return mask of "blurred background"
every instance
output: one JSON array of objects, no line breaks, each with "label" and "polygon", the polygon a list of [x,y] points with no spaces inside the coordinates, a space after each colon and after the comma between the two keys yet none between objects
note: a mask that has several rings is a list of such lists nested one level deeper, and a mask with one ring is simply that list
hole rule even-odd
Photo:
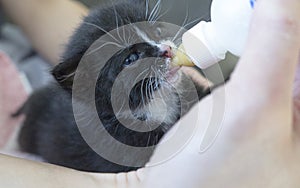
[{"label": "blurred background", "polygon": [[[0,12],[0,21],[1,25],[0,36],[0,50],[4,51],[11,57],[18,67],[26,76],[33,90],[36,89],[44,85],[52,79],[49,73],[51,69],[51,65],[41,58],[32,48],[30,44],[18,27],[12,24]],[[161,12],[162,16],[161,20],[181,26],[184,25],[185,18],[189,18],[186,23],[194,22],[194,24],[189,25],[187,29],[199,22],[195,20],[210,20],[210,10],[211,0],[161,0],[162,9]],[[204,70],[205,76],[214,83],[219,83],[228,78],[234,67],[237,61],[237,58],[230,54],[228,54],[226,60],[214,66]],[[111,4],[113,0],[78,0],[90,8],[96,6],[100,6],[104,4]],[[149,0],[150,8],[154,7],[157,0]]]}]

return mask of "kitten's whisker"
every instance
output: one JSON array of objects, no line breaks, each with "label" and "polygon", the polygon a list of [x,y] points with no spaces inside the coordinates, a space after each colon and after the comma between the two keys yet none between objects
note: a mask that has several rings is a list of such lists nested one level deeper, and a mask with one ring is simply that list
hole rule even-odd
[{"label": "kitten's whisker", "polygon": [[147,71],[150,69],[146,69],[139,74],[137,76],[134,82],[135,83],[136,83],[138,78]]},{"label": "kitten's whisker", "polygon": [[[134,43],[130,43],[130,40],[134,35],[136,31],[135,32],[134,28],[135,27],[131,22],[129,23],[130,27],[126,27],[127,30],[126,30],[125,31],[125,27],[123,27],[123,39],[125,42],[127,46],[134,44],[136,43],[132,42]],[[126,32],[127,31],[127,32],[128,36],[126,40]]]},{"label": "kitten's whisker", "polygon": [[[146,146],[147,148],[150,144],[151,136],[151,132],[147,133],[149,134],[148,139]],[[148,130],[150,130],[152,129],[148,126],[150,129]]]},{"label": "kitten's whisker", "polygon": [[[134,33],[132,33],[128,38],[128,42],[127,40],[128,44],[130,44],[130,42],[134,36]],[[132,44],[134,44],[134,42],[136,42],[136,41],[131,41],[133,42]]]},{"label": "kitten's whisker", "polygon": [[156,18],[159,17],[161,10],[161,2],[160,2],[158,7],[157,10],[153,16],[152,20],[153,24],[156,22]]},{"label": "kitten's whisker", "polygon": [[[121,27],[123,28],[123,40],[125,44],[126,42],[126,36],[125,27]],[[130,44],[127,43],[126,45],[128,46]]]},{"label": "kitten's whisker", "polygon": [[127,40],[129,46],[129,44],[131,44],[135,44],[137,39],[134,40],[136,41],[132,41],[131,43],[130,42],[135,35],[136,30],[135,32],[135,26],[131,24],[133,23],[129,23],[130,25],[131,32],[130,30],[129,33],[130,35]]},{"label": "kitten's whisker", "polygon": [[198,22],[205,18],[208,14],[209,16],[209,13],[206,13],[206,15],[204,15],[201,17],[195,19],[187,23],[182,25],[180,30],[177,32],[176,36],[174,36],[174,39],[173,37],[172,42],[176,43],[174,42],[178,39],[176,39],[181,31],[183,30],[181,29],[190,29],[188,28],[190,25],[194,25],[193,24]]},{"label": "kitten's whisker", "polygon": [[159,80],[157,76],[155,76],[156,79],[155,86],[157,89],[158,90],[159,90],[158,86],[159,88]]},{"label": "kitten's whisker", "polygon": [[143,98],[143,104],[141,104],[145,107],[148,100],[147,99],[147,92],[145,88],[147,87],[146,84],[146,76],[143,80],[141,90]]},{"label": "kitten's whisker", "polygon": [[149,0],[146,0],[146,7],[145,18],[147,21],[149,9]]},{"label": "kitten's whisker", "polygon": [[156,14],[155,18],[153,18],[152,22],[153,20],[153,24],[163,17],[164,16],[170,11],[170,7],[168,7],[161,15],[160,11],[161,13],[161,7],[158,14],[157,12],[157,16]]},{"label": "kitten's whisker", "polygon": [[[122,26],[123,40],[126,46],[129,46],[130,44],[126,39],[126,32],[125,31],[127,30],[124,30],[129,28],[129,27],[124,26],[124,21],[125,20],[121,19],[123,27]],[[131,25],[133,24],[129,21],[128,21],[130,25]],[[131,32],[129,31],[128,31],[129,33]],[[131,29],[131,27],[130,28]]]},{"label": "kitten's whisker", "polygon": [[[67,80],[69,78],[75,75],[75,72],[72,72],[72,73],[65,75],[60,76],[59,78],[59,82],[63,82]],[[61,80],[61,78],[62,78],[62,79]]]},{"label": "kitten's whisker", "polygon": [[[145,80],[147,77],[146,75],[142,80],[141,89],[141,93],[140,91],[142,99],[142,104],[145,105],[146,103],[145,102],[144,93],[143,89]],[[136,80],[138,79],[138,77],[139,77],[147,71],[149,71],[147,69],[145,70],[137,76],[137,77],[135,81],[134,82],[134,83],[138,82]]]},{"label": "kitten's whisker", "polygon": [[154,22],[156,22],[164,16],[170,11],[170,6],[168,9],[161,14],[157,16],[154,20]]},{"label": "kitten's whisker", "polygon": [[158,10],[159,6],[161,2],[161,0],[158,0],[156,4],[152,10],[149,17],[148,21],[150,22],[153,21],[154,16]]},{"label": "kitten's whisker", "polygon": [[146,84],[145,81],[147,79],[147,75],[145,75],[145,76],[142,80],[141,89],[142,103],[143,101],[142,105],[145,106],[147,101],[145,101],[144,94],[144,84]]},{"label": "kitten's whisker", "polygon": [[[189,29],[186,27],[188,27],[193,24],[200,21],[202,18],[198,18],[196,19],[195,19],[181,27],[182,31],[183,29]],[[176,35],[178,35],[173,37],[175,38],[171,39],[174,41],[172,41],[177,47],[181,42],[181,38],[177,36],[180,34],[178,33],[182,32],[179,30]],[[179,39],[180,39],[180,41],[176,41]]]},{"label": "kitten's whisker", "polygon": [[[155,78],[157,79],[156,83],[157,81],[157,87],[160,85],[162,85],[162,80],[158,78],[160,78],[160,77],[164,78],[165,77],[163,73],[158,69],[154,71],[155,73]],[[160,99],[164,99],[166,97],[163,92],[165,91],[162,89],[158,89],[160,90],[157,90],[158,95],[162,98]]]},{"label": "kitten's whisker", "polygon": [[112,1],[113,0],[110,0],[112,4],[114,10],[115,18],[117,33],[119,38],[122,43],[122,37],[120,36],[119,27],[119,20],[118,19],[120,16],[117,11],[115,5]]},{"label": "kitten's whisker", "polygon": [[[152,79],[153,75],[152,74],[152,72],[149,77],[150,78],[152,78],[148,80],[147,90],[149,94],[150,98],[149,101],[151,101],[153,97],[153,92],[151,91]],[[151,110],[150,113],[151,118],[153,115]]]},{"label": "kitten's whisker", "polygon": [[182,27],[185,28],[195,23],[200,21],[202,18],[198,18],[196,19],[195,19],[189,22]]},{"label": "kitten's whisker", "polygon": [[151,89],[152,96],[155,94],[153,93],[159,89],[156,89],[155,91],[154,87],[156,87],[157,83],[156,82],[157,78],[155,76],[154,79],[152,81],[150,89]]},{"label": "kitten's whisker", "polygon": [[83,22],[83,24],[85,24],[96,27],[97,28],[108,35],[117,42],[121,42],[114,37],[114,36],[104,29],[97,25],[92,23],[87,22]]},{"label": "kitten's whisker", "polygon": [[182,31],[184,28],[185,30],[184,25],[185,25],[187,21],[189,16],[188,8],[186,5],[186,15],[182,25],[181,26],[181,27],[171,41],[174,42],[175,40]]},{"label": "kitten's whisker", "polygon": [[[158,71],[155,71],[156,85],[156,87],[159,87],[161,84],[161,79],[158,78],[162,77],[164,76],[159,74],[161,74],[161,72],[157,70]],[[158,89],[157,91],[158,95],[162,98],[160,99],[164,99],[164,95],[162,94],[163,90],[162,89]]]},{"label": "kitten's whisker", "polygon": [[90,55],[94,53],[99,50],[105,46],[110,45],[114,45],[120,48],[124,48],[125,47],[121,45],[113,42],[107,42],[105,43],[93,50],[86,54],[89,55]]},{"label": "kitten's whisker", "polygon": [[[153,85],[152,85],[154,83],[152,79],[150,81],[148,88],[150,94],[151,94],[151,98],[153,97],[154,90],[153,90]],[[152,77],[151,77],[152,78]]]},{"label": "kitten's whisker", "polygon": [[140,89],[141,91],[140,90],[142,100],[141,101],[141,105],[144,106],[145,106],[146,102],[144,96],[143,88],[144,84],[144,83],[143,81]]},{"label": "kitten's whisker", "polygon": [[162,98],[160,99],[164,99],[164,95],[166,97],[164,93],[161,93],[165,91],[161,89],[157,91],[158,95]]},{"label": "kitten's whisker", "polygon": [[[145,104],[144,96],[143,93],[144,95],[143,91],[143,87],[144,81],[146,77],[145,77],[141,80],[142,82],[140,90],[141,98],[141,102],[144,106]],[[137,76],[133,83],[136,84],[137,84],[138,81],[137,81],[141,75],[142,75],[147,71],[149,70],[147,69],[146,69],[143,71],[138,75]]]},{"label": "kitten's whisker", "polygon": [[[125,102],[123,101],[122,105],[117,113],[118,114],[123,114],[124,112],[124,110]],[[125,109],[126,109],[126,108],[125,107]]]},{"label": "kitten's whisker", "polygon": [[[145,87],[146,93],[146,97],[147,101],[151,100],[151,95],[149,94],[151,94],[149,90],[148,91],[149,85],[149,77],[146,82],[146,89]],[[150,112],[151,116],[152,116],[152,115]]]}]

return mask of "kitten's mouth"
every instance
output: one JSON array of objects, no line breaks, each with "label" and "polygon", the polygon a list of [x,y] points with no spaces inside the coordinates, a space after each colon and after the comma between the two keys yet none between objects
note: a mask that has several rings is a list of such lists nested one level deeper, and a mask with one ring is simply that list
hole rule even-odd
[{"label": "kitten's mouth", "polygon": [[178,74],[178,70],[182,67],[180,66],[174,66],[173,61],[172,63],[175,54],[174,51],[171,46],[173,45],[171,45],[166,44],[162,46],[165,48],[163,48],[165,52],[163,56],[167,59],[165,61],[166,65],[166,69],[167,69],[165,73],[165,78],[168,83],[173,84],[179,80],[180,75]]}]

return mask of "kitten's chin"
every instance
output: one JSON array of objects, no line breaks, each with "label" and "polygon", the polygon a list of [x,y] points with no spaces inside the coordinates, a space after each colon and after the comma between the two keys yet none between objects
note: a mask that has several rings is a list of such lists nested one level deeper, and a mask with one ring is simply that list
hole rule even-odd
[{"label": "kitten's chin", "polygon": [[170,69],[166,72],[166,77],[165,77],[167,82],[171,84],[175,84],[175,83],[179,82],[180,78],[179,69],[182,67],[174,67]]}]

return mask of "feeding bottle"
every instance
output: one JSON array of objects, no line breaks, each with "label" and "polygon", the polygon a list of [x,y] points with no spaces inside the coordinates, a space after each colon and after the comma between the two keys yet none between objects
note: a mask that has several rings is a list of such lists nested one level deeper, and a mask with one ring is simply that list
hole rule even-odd
[{"label": "feeding bottle", "polygon": [[211,21],[209,22],[202,21],[183,34],[181,46],[178,49],[173,59],[173,63],[176,65],[184,65],[188,66],[194,64],[200,68],[204,69],[224,59],[227,51],[228,51],[235,55],[240,56],[244,48],[249,30],[250,21],[255,3],[255,0],[213,0],[211,7]]}]

